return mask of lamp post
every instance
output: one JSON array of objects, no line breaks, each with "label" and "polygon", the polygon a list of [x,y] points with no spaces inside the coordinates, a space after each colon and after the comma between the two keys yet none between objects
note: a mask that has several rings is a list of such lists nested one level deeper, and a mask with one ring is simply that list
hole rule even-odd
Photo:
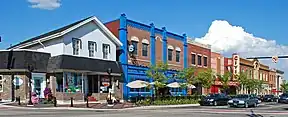
[{"label": "lamp post", "polygon": [[112,89],[112,80],[111,75],[112,69],[110,68],[108,68],[107,71],[109,79],[109,97],[108,104],[113,104],[112,99],[112,98],[111,94],[112,96],[111,91],[110,89]]},{"label": "lamp post", "polygon": [[31,84],[32,80],[31,82],[32,76],[32,72],[34,71],[34,67],[31,65],[28,66],[29,74],[29,100],[28,105],[33,105],[32,100],[32,82]]}]

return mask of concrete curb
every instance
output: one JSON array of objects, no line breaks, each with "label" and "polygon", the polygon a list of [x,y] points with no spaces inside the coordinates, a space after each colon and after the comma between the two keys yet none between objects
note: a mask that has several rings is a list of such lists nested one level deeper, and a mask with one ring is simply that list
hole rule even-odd
[{"label": "concrete curb", "polygon": [[170,108],[181,108],[194,107],[198,107],[201,105],[199,104],[185,104],[181,105],[164,105],[150,106],[145,106],[130,108],[126,108],[126,110],[135,110],[140,109],[138,110],[145,109],[155,109]]},{"label": "concrete curb", "polygon": [[77,110],[81,111],[79,110],[94,111],[118,111],[131,110],[135,110],[152,109],[156,109],[173,108],[182,108],[193,107],[197,107],[201,105],[199,104],[193,104],[177,105],[166,105],[152,106],[148,106],[134,107],[130,108],[116,109],[101,109],[87,108],[83,108],[67,107],[55,107],[41,108],[33,107],[35,108],[31,107],[20,107],[16,106],[2,105],[1,103],[0,107],[12,108],[17,109],[23,109],[40,110]]}]

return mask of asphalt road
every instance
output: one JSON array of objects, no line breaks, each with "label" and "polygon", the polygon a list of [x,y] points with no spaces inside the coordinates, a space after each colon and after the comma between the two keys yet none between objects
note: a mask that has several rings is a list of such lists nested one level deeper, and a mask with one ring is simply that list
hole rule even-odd
[{"label": "asphalt road", "polygon": [[[225,106],[221,106],[213,107],[211,106],[187,108],[153,109],[132,110],[110,111],[86,111],[52,110],[19,109],[9,108],[0,108],[0,117],[251,117],[251,110],[255,113],[259,115],[258,117],[288,117],[288,110],[284,110],[286,108],[288,109],[288,104],[277,104],[269,103],[260,106],[256,108],[228,108]],[[252,116],[253,117],[257,116]]]}]

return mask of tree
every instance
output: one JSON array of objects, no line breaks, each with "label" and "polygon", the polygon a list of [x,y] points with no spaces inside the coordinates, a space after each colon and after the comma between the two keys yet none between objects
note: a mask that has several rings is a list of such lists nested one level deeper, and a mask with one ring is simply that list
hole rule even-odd
[{"label": "tree", "polygon": [[222,89],[223,89],[225,93],[227,93],[227,89],[229,89],[229,82],[232,75],[230,72],[226,72],[222,75],[218,74],[217,76],[222,85]]},{"label": "tree", "polygon": [[284,93],[288,92],[288,81],[286,81],[281,84],[281,89],[283,93]]},{"label": "tree", "polygon": [[187,82],[182,84],[187,86],[187,84],[193,84],[194,82],[193,81],[195,77],[195,68],[193,67],[188,67],[190,68],[186,68],[179,72],[178,71],[177,77],[180,79],[182,79],[186,81]]},{"label": "tree", "polygon": [[166,75],[165,74],[165,73],[168,69],[168,64],[164,63],[160,62],[162,63],[158,63],[155,65],[150,65],[149,69],[146,71],[146,75],[150,78],[152,78],[154,82],[154,86],[156,94],[156,96],[157,96],[159,92],[158,91],[159,89],[164,88],[166,84],[168,79]]},{"label": "tree", "polygon": [[201,71],[200,71],[194,79],[193,82],[196,83],[201,84],[203,88],[209,89],[207,88],[209,88],[214,84],[215,78],[214,74],[212,70],[213,69],[207,69],[209,70]]},{"label": "tree", "polygon": [[249,94],[251,94],[251,92],[252,92],[256,89],[258,84],[257,85],[257,80],[253,79],[247,79],[247,85],[246,83],[245,87],[248,91]]},{"label": "tree", "polygon": [[263,85],[264,84],[263,80],[256,80],[255,79],[256,83],[255,85],[257,86],[255,86],[258,92],[257,92],[259,95],[260,91],[261,93],[264,88]]},{"label": "tree", "polygon": [[243,88],[244,88],[249,84],[247,72],[241,72],[237,75],[236,76],[237,80],[239,83],[238,89],[243,90]]}]

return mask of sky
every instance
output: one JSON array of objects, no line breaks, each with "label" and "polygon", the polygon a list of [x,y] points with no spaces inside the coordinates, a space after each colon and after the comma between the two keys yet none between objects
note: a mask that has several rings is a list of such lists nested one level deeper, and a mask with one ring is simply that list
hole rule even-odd
[{"label": "sky", "polygon": [[[107,22],[119,18],[121,13],[125,13],[129,19],[148,24],[153,23],[160,28],[165,26],[168,31],[181,35],[185,33],[192,38],[199,42],[212,45],[212,51],[219,52],[229,57],[233,53],[238,52],[241,57],[262,56],[269,56],[288,55],[288,43],[287,39],[288,15],[288,0],[237,0],[233,1],[225,0],[139,0],[1,0],[0,7],[0,35],[2,38],[2,42],[0,42],[0,49],[4,49],[19,42],[52,30],[84,18],[94,15],[103,22]],[[270,59],[261,61],[266,64],[284,71],[288,70],[288,59],[281,59],[275,65]]]}]

